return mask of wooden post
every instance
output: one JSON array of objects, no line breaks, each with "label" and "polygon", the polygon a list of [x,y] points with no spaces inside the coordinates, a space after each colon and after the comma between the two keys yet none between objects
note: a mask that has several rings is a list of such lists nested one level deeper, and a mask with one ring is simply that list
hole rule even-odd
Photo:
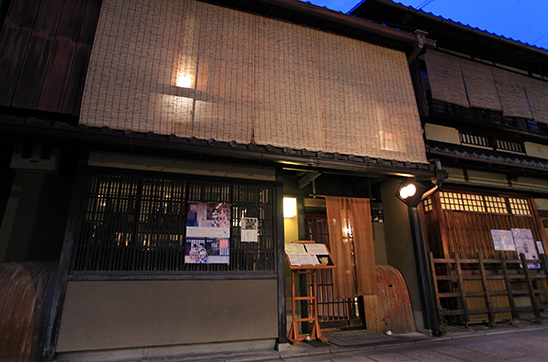
[{"label": "wooden post", "polygon": [[511,309],[512,320],[511,323],[513,324],[519,322],[519,317],[515,303],[513,295],[513,291],[511,286],[511,282],[509,278],[506,260],[504,256],[503,252],[499,252],[499,257],[501,261],[501,266],[504,276],[504,277],[509,305]]},{"label": "wooden post", "polygon": [[441,312],[441,307],[439,295],[439,291],[435,266],[433,253],[431,252],[429,253],[431,266],[435,296],[436,300],[437,312]]},{"label": "wooden post", "polygon": [[[540,257],[541,265],[544,275],[544,281],[545,289],[548,289],[548,261],[545,254],[540,254],[539,257]],[[542,304],[543,298],[540,299],[540,304]]]},{"label": "wooden post", "polygon": [[460,292],[464,317],[464,323],[466,327],[468,327],[469,319],[469,314],[466,297],[466,294],[464,290],[464,283],[463,278],[462,271],[459,258],[458,253],[454,253],[455,264],[455,268],[457,272],[459,292]]},{"label": "wooden post", "polygon": [[488,315],[489,323],[488,321],[490,327],[496,327],[495,317],[488,284],[487,277],[485,271],[485,267],[482,256],[481,252],[477,253],[479,264],[485,296],[484,296],[487,309],[488,309]]},{"label": "wooden post", "polygon": [[541,321],[539,305],[538,301],[536,297],[529,269],[527,260],[525,254],[521,252],[520,257],[522,263],[522,267],[525,274],[527,286],[528,288],[531,304],[533,308],[533,312],[535,316],[535,323],[539,324],[543,321]]}]

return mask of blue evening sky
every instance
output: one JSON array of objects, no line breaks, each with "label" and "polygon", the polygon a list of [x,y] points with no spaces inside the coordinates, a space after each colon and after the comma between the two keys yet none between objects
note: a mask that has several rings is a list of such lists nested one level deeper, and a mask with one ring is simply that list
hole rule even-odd
[{"label": "blue evening sky", "polygon": [[[415,8],[421,7],[423,11],[455,21],[473,27],[538,47],[548,48],[548,0],[402,0],[396,2]],[[308,0],[313,4],[346,13],[358,4],[361,0]]]}]

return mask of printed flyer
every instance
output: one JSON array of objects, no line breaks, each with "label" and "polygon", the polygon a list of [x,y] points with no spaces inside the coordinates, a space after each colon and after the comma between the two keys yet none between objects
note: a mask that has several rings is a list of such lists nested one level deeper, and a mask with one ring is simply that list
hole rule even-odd
[{"label": "printed flyer", "polygon": [[241,242],[258,242],[258,218],[241,218]]},{"label": "printed flyer", "polygon": [[494,244],[495,250],[500,251],[514,251],[516,250],[513,237],[512,235],[512,231],[508,230],[495,230],[491,230],[492,237]]},{"label": "printed flyer", "polygon": [[[526,229],[512,228],[511,230],[516,248],[516,251],[519,257],[523,252],[528,260],[535,259],[539,259],[535,244],[532,233],[530,229]],[[540,264],[536,263],[529,263],[529,269],[540,269]]]},{"label": "printed flyer", "polygon": [[229,264],[230,248],[231,205],[225,203],[195,203],[189,205],[189,209],[187,217],[186,239],[185,252],[185,263],[196,263],[225,264]]}]

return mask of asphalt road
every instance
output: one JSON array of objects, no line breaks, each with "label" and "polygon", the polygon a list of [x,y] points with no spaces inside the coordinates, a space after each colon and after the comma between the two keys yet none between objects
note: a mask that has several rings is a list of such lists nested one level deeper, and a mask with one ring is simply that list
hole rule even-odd
[{"label": "asphalt road", "polygon": [[353,350],[348,352],[344,351],[320,355],[292,358],[282,358],[283,361],[298,362],[356,361],[397,362],[417,361],[432,362],[442,362],[475,361],[484,362],[519,361],[548,361],[548,329],[542,329],[533,331],[514,333],[504,333],[486,336],[471,336],[464,338],[442,340],[410,345],[396,345],[392,347]]}]

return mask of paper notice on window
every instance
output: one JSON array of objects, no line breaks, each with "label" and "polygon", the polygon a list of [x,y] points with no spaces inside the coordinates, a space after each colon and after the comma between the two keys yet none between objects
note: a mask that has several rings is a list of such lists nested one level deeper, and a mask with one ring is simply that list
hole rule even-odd
[{"label": "paper notice on window", "polygon": [[309,254],[318,255],[322,255],[329,254],[328,252],[325,244],[305,244],[305,247],[306,249]]},{"label": "paper notice on window", "polygon": [[241,218],[241,242],[258,242],[258,218]]}]

